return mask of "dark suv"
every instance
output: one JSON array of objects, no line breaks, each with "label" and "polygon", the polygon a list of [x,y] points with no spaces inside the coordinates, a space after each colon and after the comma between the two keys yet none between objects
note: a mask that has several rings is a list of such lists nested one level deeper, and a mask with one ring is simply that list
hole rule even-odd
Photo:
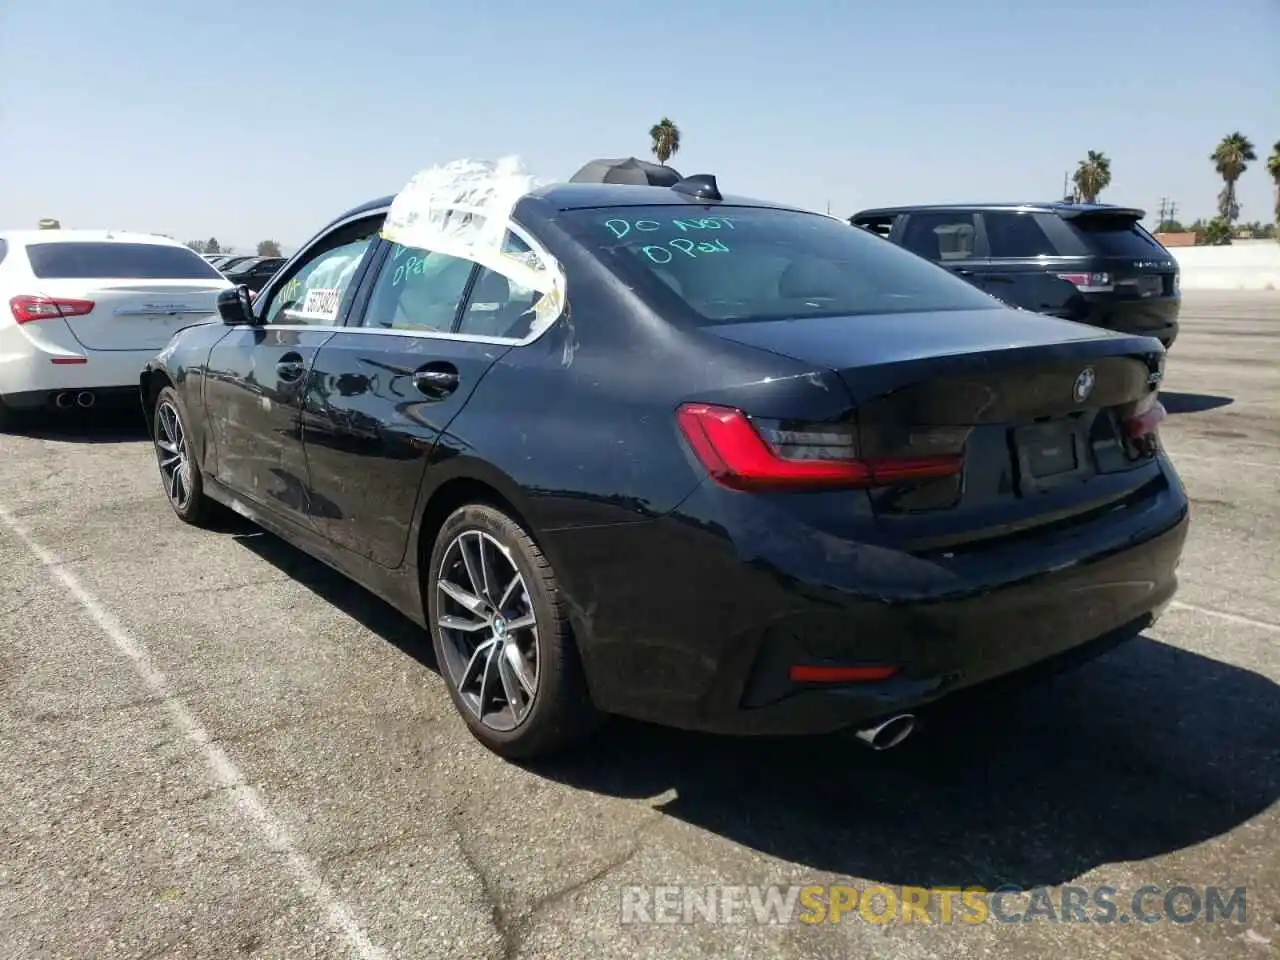
[{"label": "dark suv", "polygon": [[849,222],[875,233],[966,278],[985,291],[1013,306],[1119,331],[1157,337],[1167,349],[1176,338],[1181,298],[1178,265],[1168,251],[1140,225],[1146,211],[1109,205],[1058,203],[961,204],[884,208],[860,211]]}]

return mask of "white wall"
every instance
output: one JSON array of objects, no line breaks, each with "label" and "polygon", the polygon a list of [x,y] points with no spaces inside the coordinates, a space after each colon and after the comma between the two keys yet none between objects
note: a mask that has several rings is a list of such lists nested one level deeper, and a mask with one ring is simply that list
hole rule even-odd
[{"label": "white wall", "polygon": [[1280,243],[1273,240],[1238,240],[1227,246],[1174,247],[1169,251],[1178,262],[1181,274],[1181,287],[1185,290],[1280,290]]}]

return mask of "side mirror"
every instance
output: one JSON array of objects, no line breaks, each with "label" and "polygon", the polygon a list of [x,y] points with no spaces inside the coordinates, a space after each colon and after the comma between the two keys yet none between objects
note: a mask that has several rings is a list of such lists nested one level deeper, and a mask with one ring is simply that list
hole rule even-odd
[{"label": "side mirror", "polygon": [[240,285],[224,291],[217,297],[217,306],[220,317],[225,325],[258,325],[260,321],[254,316],[252,297],[246,285]]}]

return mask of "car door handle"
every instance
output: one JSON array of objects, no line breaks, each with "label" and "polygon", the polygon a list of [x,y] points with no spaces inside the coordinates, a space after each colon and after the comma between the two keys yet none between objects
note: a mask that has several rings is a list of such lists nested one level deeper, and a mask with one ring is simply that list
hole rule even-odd
[{"label": "car door handle", "polygon": [[450,363],[433,363],[413,373],[412,381],[416,389],[424,395],[434,398],[440,398],[448,395],[458,388],[460,380],[457,369]]},{"label": "car door handle", "polygon": [[963,276],[973,276],[974,271],[970,269],[960,268],[954,268],[953,271],[956,275]]},{"label": "car door handle", "polygon": [[296,381],[302,377],[305,372],[305,365],[300,355],[296,353],[290,353],[283,356],[276,364],[276,371],[281,380],[288,382]]}]

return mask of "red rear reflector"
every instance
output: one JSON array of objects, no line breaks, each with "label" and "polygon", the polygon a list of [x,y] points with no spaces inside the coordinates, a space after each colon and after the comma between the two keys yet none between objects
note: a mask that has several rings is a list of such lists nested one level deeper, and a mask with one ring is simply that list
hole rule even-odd
[{"label": "red rear reflector", "polygon": [[803,449],[833,451],[833,458],[784,457],[762,437],[745,413],[735,408],[696,403],[682,405],[676,414],[680,429],[704,468],[718,483],[735,490],[806,489],[872,486],[955,475],[961,470],[961,456],[950,456],[872,461],[856,459],[851,436],[828,433],[828,443],[820,433],[811,438],[802,431],[788,431],[789,435],[801,438]]},{"label": "red rear reflector", "polygon": [[790,680],[799,683],[848,683],[881,681],[892,677],[898,672],[898,668],[890,666],[831,666],[793,665],[790,669]]},{"label": "red rear reflector", "polygon": [[76,357],[55,357],[51,358],[51,363],[58,365],[66,365],[83,364],[87,363],[87,357]]},{"label": "red rear reflector", "polygon": [[63,318],[88,314],[95,308],[94,301],[24,295],[13,297],[9,302],[11,311],[17,323],[22,324],[44,319]]}]

